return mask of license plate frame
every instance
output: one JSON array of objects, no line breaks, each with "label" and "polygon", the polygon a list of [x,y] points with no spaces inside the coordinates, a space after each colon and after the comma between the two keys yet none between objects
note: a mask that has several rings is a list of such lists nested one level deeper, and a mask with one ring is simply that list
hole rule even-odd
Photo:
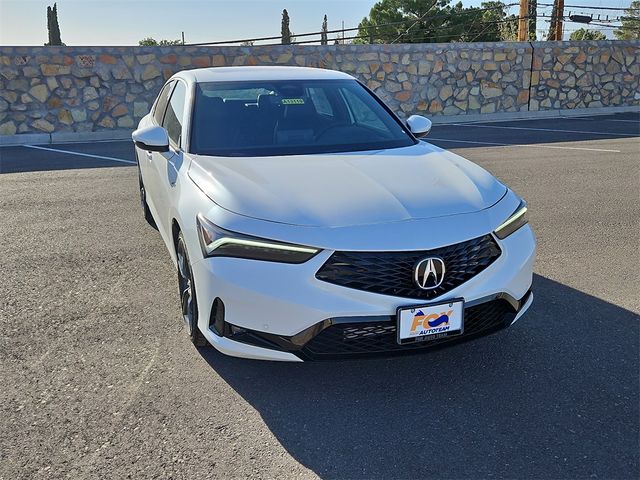
[{"label": "license plate frame", "polygon": [[[398,344],[403,345],[417,343],[428,342],[444,338],[459,336],[464,333],[464,298],[454,298],[436,302],[398,307],[396,311],[396,339]],[[458,322],[454,322],[454,328],[444,331],[436,331],[424,335],[402,336],[403,332],[403,321],[408,320],[403,317],[403,312],[409,312],[409,319],[419,311],[424,310],[432,312],[424,315],[425,319],[430,314],[436,314],[433,309],[440,310],[436,307],[441,307],[441,311],[436,312],[439,314],[454,310],[454,314],[460,317],[458,328]],[[442,328],[438,326],[434,327],[429,327],[429,329]],[[448,327],[450,322],[446,322]],[[446,312],[443,308],[447,308]]]}]

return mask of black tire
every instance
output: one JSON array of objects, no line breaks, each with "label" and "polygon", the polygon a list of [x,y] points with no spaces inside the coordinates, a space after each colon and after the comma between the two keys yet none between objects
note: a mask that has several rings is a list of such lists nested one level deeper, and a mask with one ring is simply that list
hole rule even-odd
[{"label": "black tire", "polygon": [[185,241],[181,231],[178,237],[176,248],[176,253],[178,268],[178,282],[181,307],[183,318],[188,327],[190,339],[196,347],[208,347],[209,343],[200,330],[197,325],[198,321],[198,312],[195,286],[191,267]]},{"label": "black tire", "polygon": [[150,210],[146,200],[146,190],[142,178],[140,168],[138,165],[139,186],[140,200],[146,222],[153,228],[158,231],[158,228]]}]

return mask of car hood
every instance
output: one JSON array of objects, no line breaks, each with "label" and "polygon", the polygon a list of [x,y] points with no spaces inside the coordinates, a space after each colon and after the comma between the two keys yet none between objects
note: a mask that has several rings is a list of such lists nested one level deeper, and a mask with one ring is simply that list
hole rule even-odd
[{"label": "car hood", "polygon": [[506,192],[506,187],[485,170],[459,156],[424,142],[412,146],[390,150],[350,153],[270,157],[218,157],[193,155],[188,175],[208,197],[223,208],[237,214],[263,220],[300,226],[331,227],[385,223],[469,213],[485,209],[495,204]]}]

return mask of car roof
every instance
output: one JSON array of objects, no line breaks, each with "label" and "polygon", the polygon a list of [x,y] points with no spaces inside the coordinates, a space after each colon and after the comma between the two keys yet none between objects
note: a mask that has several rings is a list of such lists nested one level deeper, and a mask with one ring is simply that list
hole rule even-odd
[{"label": "car roof", "polygon": [[194,83],[209,82],[257,81],[264,80],[294,80],[353,79],[353,77],[345,73],[326,69],[305,67],[283,66],[238,66],[234,67],[217,67],[186,70],[178,73],[174,76]]}]

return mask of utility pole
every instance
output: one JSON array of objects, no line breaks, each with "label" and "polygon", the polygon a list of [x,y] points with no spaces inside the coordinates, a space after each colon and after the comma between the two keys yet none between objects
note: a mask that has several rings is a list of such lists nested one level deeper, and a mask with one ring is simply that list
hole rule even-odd
[{"label": "utility pole", "polygon": [[184,31],[180,32],[182,33],[182,45],[186,44],[185,43],[185,40]]},{"label": "utility pole", "polygon": [[559,41],[563,40],[563,27],[564,5],[564,0],[556,0],[557,4],[557,14],[555,28],[555,36],[554,40]]},{"label": "utility pole", "polygon": [[529,0],[529,5],[528,14],[529,18],[527,20],[529,27],[529,32],[528,39],[536,41],[537,35],[537,31],[536,33],[537,25],[537,0]]},{"label": "utility pole", "polygon": [[529,4],[529,0],[520,0],[519,12],[518,31],[518,41],[524,41],[528,40],[528,29]]},{"label": "utility pole", "polygon": [[558,0],[554,0],[553,7],[549,23],[550,23],[549,27],[549,31],[546,40],[549,41],[554,41],[556,33],[556,24],[558,16],[557,17],[558,9]]},{"label": "utility pole", "polygon": [[555,0],[551,17],[549,33],[547,39],[551,41],[561,41],[563,36],[563,27],[564,5],[564,0]]}]

